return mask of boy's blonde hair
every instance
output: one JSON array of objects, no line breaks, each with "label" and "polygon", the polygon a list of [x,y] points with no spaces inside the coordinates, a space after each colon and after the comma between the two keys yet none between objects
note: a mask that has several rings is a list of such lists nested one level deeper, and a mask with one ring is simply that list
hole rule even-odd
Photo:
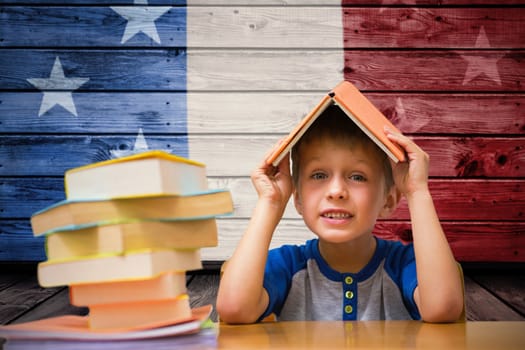
[{"label": "boy's blonde hair", "polygon": [[358,146],[362,146],[371,151],[380,159],[385,179],[386,190],[388,191],[394,183],[391,166],[388,156],[337,106],[333,105],[325,110],[322,115],[318,117],[292,149],[291,155],[292,161],[292,176],[294,185],[297,187],[299,180],[300,152],[302,145],[309,144],[314,140],[323,139],[328,139],[332,141],[346,146],[352,149]]}]

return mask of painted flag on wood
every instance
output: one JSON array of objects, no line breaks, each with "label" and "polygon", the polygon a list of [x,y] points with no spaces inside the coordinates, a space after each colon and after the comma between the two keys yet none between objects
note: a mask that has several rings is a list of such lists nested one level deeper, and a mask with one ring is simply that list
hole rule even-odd
[{"label": "painted flag on wood", "polygon": [[[219,247],[205,251],[204,260],[223,260],[231,254],[249,219],[256,197],[248,176],[274,142],[289,132],[326,92],[343,79],[351,81],[405,133],[413,137],[431,156],[430,183],[438,211],[457,258],[466,261],[525,261],[524,183],[525,173],[524,49],[525,11],[513,1],[467,1],[436,1],[394,0],[345,1],[303,0],[280,1],[158,0],[112,1],[78,0],[71,2],[49,1],[35,6],[22,1],[11,1],[2,7],[0,19],[0,226],[0,261],[44,260],[43,241],[32,237],[28,219],[31,214],[63,198],[63,174],[67,169],[143,150],[159,149],[206,163],[211,187],[230,188],[237,208],[234,217],[220,220]],[[291,205],[273,240],[273,244],[299,243],[311,237]],[[409,240],[411,232],[407,207],[403,202],[392,219],[379,222],[375,232],[382,237]]]}]

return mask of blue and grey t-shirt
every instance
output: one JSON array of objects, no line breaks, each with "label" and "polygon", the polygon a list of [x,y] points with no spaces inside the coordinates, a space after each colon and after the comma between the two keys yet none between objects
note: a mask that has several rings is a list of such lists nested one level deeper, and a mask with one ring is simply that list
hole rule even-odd
[{"label": "blue and grey t-shirt", "polygon": [[370,262],[358,273],[340,273],[329,267],[320,254],[318,246],[318,239],[313,239],[300,246],[287,245],[270,250],[265,270],[264,287],[269,295],[269,306],[260,319],[274,313],[278,320],[390,320],[421,319],[413,297],[413,293],[417,285],[416,267],[413,246],[393,241],[388,241],[377,238],[376,250]]}]

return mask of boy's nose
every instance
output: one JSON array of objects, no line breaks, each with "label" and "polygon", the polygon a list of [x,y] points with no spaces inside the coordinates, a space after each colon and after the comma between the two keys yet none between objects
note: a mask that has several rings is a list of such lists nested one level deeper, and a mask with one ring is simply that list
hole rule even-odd
[{"label": "boy's nose", "polygon": [[329,198],[334,199],[344,199],[348,197],[348,193],[347,189],[342,180],[334,178],[330,183],[330,188],[329,186],[328,194]]}]

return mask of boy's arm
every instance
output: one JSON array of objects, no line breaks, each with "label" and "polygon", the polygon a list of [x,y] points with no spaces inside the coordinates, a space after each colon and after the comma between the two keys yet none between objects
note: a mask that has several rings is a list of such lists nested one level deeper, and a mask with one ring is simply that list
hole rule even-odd
[{"label": "boy's arm", "polygon": [[259,197],[255,209],[245,232],[233,255],[229,260],[221,279],[217,299],[217,310],[222,321],[229,323],[251,323],[256,321],[267,308],[269,300],[267,292],[263,287],[264,272],[269,248],[273,233],[283,214],[292,191],[292,185],[289,168],[289,158],[285,157],[277,169],[263,162],[252,174],[252,180]]},{"label": "boy's arm", "polygon": [[406,197],[411,219],[418,281],[418,286],[414,293],[414,298],[423,320],[429,322],[450,322],[457,321],[462,313],[464,304],[463,285],[458,267],[441,226],[428,186],[428,170],[429,156],[410,139],[402,135],[386,130],[389,138],[403,147],[408,154],[408,162],[393,165],[393,169],[396,186]]}]

